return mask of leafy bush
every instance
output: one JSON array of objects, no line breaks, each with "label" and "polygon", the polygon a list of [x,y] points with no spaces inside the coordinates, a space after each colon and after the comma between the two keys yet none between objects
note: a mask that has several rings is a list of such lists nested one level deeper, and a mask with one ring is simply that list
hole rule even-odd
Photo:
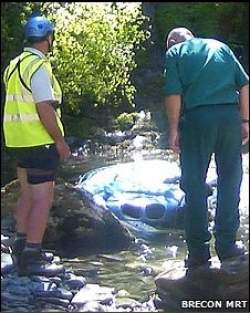
[{"label": "leafy bush", "polygon": [[129,129],[134,125],[136,117],[137,117],[137,113],[133,112],[134,113],[123,113],[118,116],[115,121],[119,129],[119,130],[124,131]]},{"label": "leafy bush", "polygon": [[5,68],[11,59],[17,56],[22,50],[24,37],[23,34],[23,25],[30,14],[34,11],[44,11],[44,3],[40,2],[1,2],[1,73]]},{"label": "leafy bush", "polygon": [[95,106],[102,105],[118,108],[125,103],[129,106],[133,106],[135,88],[131,82],[131,73],[136,68],[135,57],[136,50],[140,48],[141,43],[149,36],[148,32],[142,29],[145,18],[142,14],[139,6],[134,6],[132,9],[128,6],[120,7],[116,4],[106,3],[94,3],[74,2],[72,3],[66,3],[58,9],[52,10],[51,17],[54,19],[56,27],[56,40],[54,48],[54,57],[55,71],[61,82],[65,97],[65,101],[70,111],[81,112],[82,106],[87,105]]},{"label": "leafy bush", "polygon": [[204,37],[217,38],[223,40],[234,48],[236,43],[248,46],[249,28],[248,26],[249,22],[249,3],[245,2],[189,2],[185,3],[171,2],[159,5],[156,12],[156,25],[159,32],[159,38],[162,44],[165,42],[165,37],[170,30],[176,27],[188,27],[197,37]]},{"label": "leafy bush", "polygon": [[160,36],[160,40],[163,42],[167,33],[173,28],[178,27],[185,27],[190,29],[194,33],[198,36],[203,37],[209,36],[213,35],[217,27],[217,22],[215,8],[215,4],[213,3],[200,2],[196,3],[191,2],[185,3],[180,4],[172,2],[161,6],[161,8],[157,10],[156,15],[156,24],[158,28]]},{"label": "leafy bush", "polygon": [[65,132],[67,135],[68,136],[73,136],[79,138],[88,138],[90,135],[91,137],[91,130],[95,125],[95,121],[92,120],[85,117],[80,116],[78,117],[72,116],[65,114],[64,116]]}]

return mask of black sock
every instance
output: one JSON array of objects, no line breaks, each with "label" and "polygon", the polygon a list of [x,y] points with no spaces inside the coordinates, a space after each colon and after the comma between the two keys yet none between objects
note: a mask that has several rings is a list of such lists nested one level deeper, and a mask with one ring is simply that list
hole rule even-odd
[{"label": "black sock", "polygon": [[26,241],[27,235],[24,233],[17,232],[15,238],[15,240],[22,240]]},{"label": "black sock", "polygon": [[17,231],[15,238],[13,242],[12,249],[13,254],[16,255],[20,255],[24,249],[26,244],[26,234],[22,233],[18,233]]},{"label": "black sock", "polygon": [[28,250],[41,250],[41,243],[34,243],[26,242],[25,248],[26,252]]}]

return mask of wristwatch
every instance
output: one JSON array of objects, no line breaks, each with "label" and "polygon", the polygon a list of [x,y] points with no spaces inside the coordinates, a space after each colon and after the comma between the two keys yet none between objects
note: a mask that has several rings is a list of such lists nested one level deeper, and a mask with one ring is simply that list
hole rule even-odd
[{"label": "wristwatch", "polygon": [[241,119],[242,123],[249,123],[249,119],[242,119],[242,121]]}]

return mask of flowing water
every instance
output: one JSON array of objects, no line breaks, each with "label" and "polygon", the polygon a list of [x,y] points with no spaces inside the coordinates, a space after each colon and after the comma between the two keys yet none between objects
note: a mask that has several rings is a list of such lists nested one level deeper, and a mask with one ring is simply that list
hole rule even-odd
[{"label": "flowing water", "polygon": [[[147,301],[149,296],[153,294],[155,289],[154,279],[157,274],[171,268],[174,262],[178,261],[182,262],[186,254],[186,247],[184,238],[184,234],[182,230],[171,230],[169,229],[164,231],[152,240],[144,242],[128,250],[114,253],[98,253],[87,256],[80,255],[86,255],[86,251],[78,251],[78,257],[73,259],[67,258],[64,260],[67,265],[72,267],[76,273],[84,275],[89,283],[97,283],[101,285],[115,288],[119,293],[119,298],[123,301],[128,298],[136,300],[140,302]],[[249,204],[248,155],[244,155],[243,159],[244,175],[241,190],[241,201],[240,205],[241,215],[241,225],[239,230],[238,239],[244,243],[249,250],[249,222],[248,218]],[[85,162],[83,173],[88,170],[110,164],[119,163],[125,159],[112,161],[104,158],[96,158]],[[75,168],[75,177],[81,171],[81,161]],[[169,154],[167,160],[171,159],[175,162],[179,162],[176,156]],[[166,159],[165,153],[160,155],[155,156],[151,153],[150,159],[156,157]],[[211,241],[211,250],[212,256],[216,256],[213,246],[213,238]],[[214,161],[211,161],[210,170],[215,171]]]},{"label": "flowing water", "polygon": [[77,273],[86,277],[89,283],[97,283],[106,286],[113,287],[118,291],[121,298],[130,298],[142,302],[147,301],[149,296],[152,295],[155,289],[154,278],[158,273],[171,268],[174,260],[182,260],[185,255],[186,251],[183,235],[181,231],[168,231],[163,237],[163,235],[156,240],[141,245],[138,248],[114,253],[97,254],[87,257],[79,257],[75,259],[68,259],[67,262]]},{"label": "flowing water", "polygon": [[[76,274],[83,275],[86,279],[87,283],[95,283],[100,285],[114,288],[118,293],[117,302],[121,304],[133,301],[145,302],[153,295],[156,287],[154,281],[157,274],[161,272],[172,268],[176,262],[183,262],[186,252],[185,238],[182,230],[166,229],[150,240],[144,240],[137,238],[136,243],[129,249],[122,251],[115,252],[101,251],[74,251],[74,257],[68,253],[64,254],[64,261],[67,268],[72,268]],[[95,168],[135,160],[139,163],[141,159],[162,159],[178,163],[178,157],[170,153],[166,150],[157,151],[156,149],[150,151],[136,150],[135,153],[128,152],[128,155],[120,154],[119,149],[111,147],[104,154],[100,151],[93,155],[83,156],[79,157],[76,153],[75,159],[62,166],[60,175],[67,181],[72,182],[77,182],[79,176]],[[249,250],[249,187],[249,158],[248,154],[243,156],[243,161],[244,175],[241,190],[241,200],[240,204],[241,218],[241,225],[239,230],[238,239],[244,243]],[[213,246],[213,240],[211,240],[211,248],[212,256],[216,256]],[[212,161],[210,167],[211,172],[215,170],[214,162]]]}]

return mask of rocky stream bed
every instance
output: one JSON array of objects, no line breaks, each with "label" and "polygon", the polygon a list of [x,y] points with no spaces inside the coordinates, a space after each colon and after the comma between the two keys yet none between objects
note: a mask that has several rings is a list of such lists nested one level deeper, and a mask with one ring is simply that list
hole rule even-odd
[{"label": "rocky stream bed", "polygon": [[[1,243],[1,311],[6,312],[155,312],[169,312],[186,310],[184,301],[221,301],[222,308],[209,308],[218,310],[248,312],[249,274],[248,266],[249,262],[248,253],[244,258],[233,259],[221,264],[213,251],[212,265],[210,269],[199,269],[190,276],[186,276],[183,259],[186,253],[185,242],[182,231],[167,230],[161,239],[162,244],[137,238],[110,212],[104,209],[92,210],[73,185],[79,176],[91,169],[120,162],[126,162],[135,159],[166,159],[178,163],[178,158],[166,149],[166,136],[145,128],[125,134],[113,136],[107,135],[104,144],[98,144],[98,141],[79,141],[71,137],[71,144],[74,150],[72,159],[61,166],[55,190],[55,198],[45,236],[44,248],[54,250],[56,257],[53,262],[63,263],[65,272],[55,277],[43,277],[39,276],[19,277],[11,255],[11,245],[15,230],[13,212],[18,193],[18,182],[13,180],[4,186],[1,191],[2,204]],[[243,156],[244,166],[244,179],[242,188],[240,241],[249,249],[249,213],[248,153]],[[140,288],[145,289],[144,296],[133,294],[133,286],[137,286],[136,293]],[[238,307],[225,307],[227,300],[238,301]],[[100,279],[108,273],[110,284]],[[117,283],[121,277],[126,284],[126,288]],[[129,254],[129,259],[123,256]],[[194,309],[200,312],[202,308]]]}]

